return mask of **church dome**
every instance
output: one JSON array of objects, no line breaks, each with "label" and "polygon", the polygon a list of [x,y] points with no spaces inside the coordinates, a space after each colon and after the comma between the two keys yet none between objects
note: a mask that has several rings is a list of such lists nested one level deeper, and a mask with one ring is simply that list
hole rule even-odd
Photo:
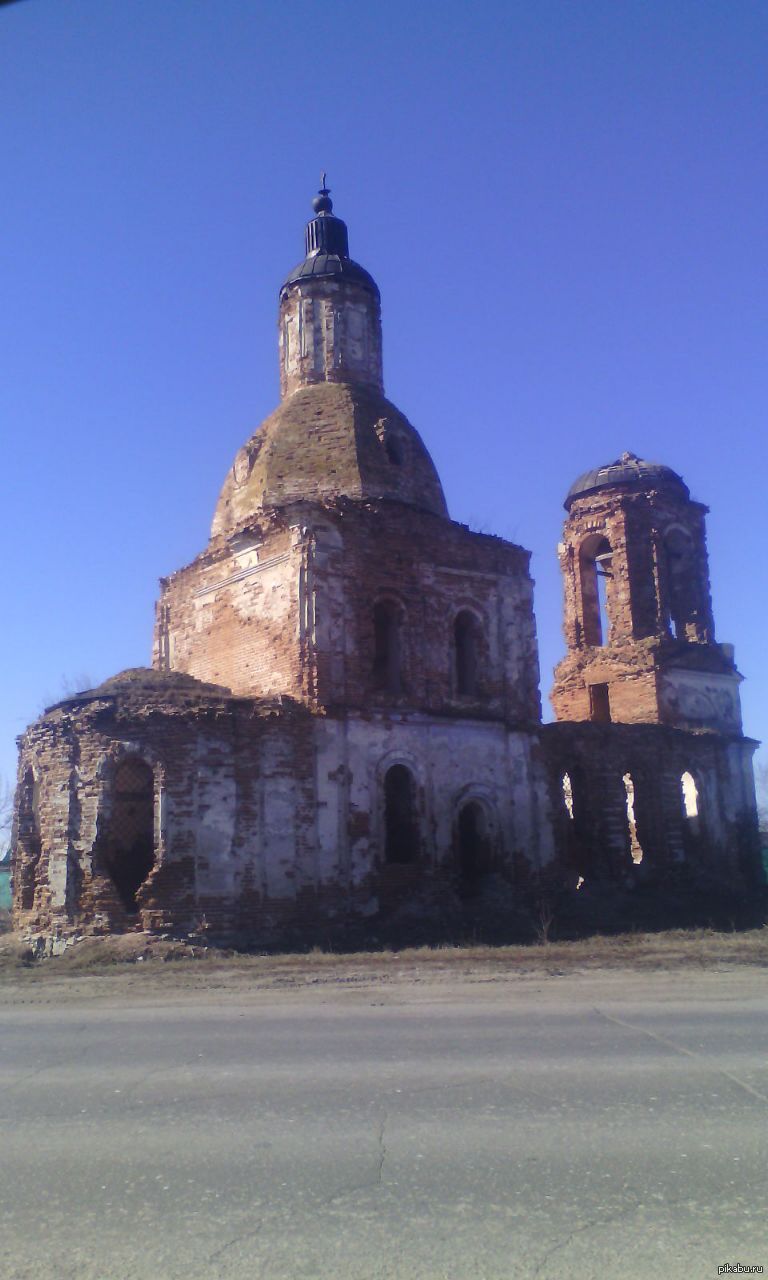
[{"label": "church dome", "polygon": [[301,281],[320,277],[331,278],[335,277],[356,283],[378,296],[379,290],[372,276],[359,264],[347,257],[329,253],[320,253],[307,257],[290,272],[281,286],[281,291]]},{"label": "church dome", "polygon": [[447,518],[445,498],[434,464],[419,435],[404,415],[377,390],[360,384],[321,382],[301,388],[285,399],[240,450],[222,488],[212,526],[212,535],[228,535],[261,510],[303,500],[326,501],[341,497],[395,500]]},{"label": "church dome", "polygon": [[570,487],[564,505],[566,510],[570,510],[570,506],[575,499],[609,488],[622,487],[641,489],[656,487],[659,483],[672,484],[683,490],[685,496],[689,497],[689,492],[683,480],[676,472],[666,465],[642,459],[632,452],[625,452],[615,461],[583,473]]},{"label": "church dome", "polygon": [[349,256],[348,230],[345,222],[333,213],[333,203],[323,175],[321,188],[312,203],[315,216],[307,224],[305,232],[305,258],[288,274],[281,287],[281,297],[285,290],[298,282],[321,278],[343,278],[346,282],[355,283],[368,290],[378,299],[379,293],[378,287],[370,274]]}]

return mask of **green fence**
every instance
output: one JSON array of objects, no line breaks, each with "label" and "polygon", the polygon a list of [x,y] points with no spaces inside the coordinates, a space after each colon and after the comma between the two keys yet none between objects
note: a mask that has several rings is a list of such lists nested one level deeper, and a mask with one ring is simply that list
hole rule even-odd
[{"label": "green fence", "polygon": [[10,865],[0,865],[0,910],[9,910],[11,905],[10,876]]}]

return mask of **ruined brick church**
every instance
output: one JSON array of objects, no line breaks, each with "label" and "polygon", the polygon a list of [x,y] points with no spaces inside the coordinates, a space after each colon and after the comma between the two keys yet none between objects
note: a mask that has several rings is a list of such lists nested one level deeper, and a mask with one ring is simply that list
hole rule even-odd
[{"label": "ruined brick church", "polygon": [[77,935],[138,929],[178,933],[255,945],[329,937],[351,925],[375,932],[393,920],[453,921],[490,899],[498,914],[514,910],[545,876],[573,894],[595,884],[656,885],[685,870],[712,884],[749,888],[760,883],[751,741],[742,735],[738,675],[730,645],[717,643],[710,599],[704,508],[671,468],[629,455],[582,475],[569,490],[560,559],[564,578],[566,655],[556,670],[552,698],[557,722],[541,724],[537,646],[528,551],[451,521],[436,468],[417,430],[383,392],[380,293],[371,275],[349,256],[347,231],[323,186],[306,229],[305,259],[285,278],[279,297],[280,404],[239,451],[224,481],[207,546],[193,562],[161,582],[151,668],[131,669],[49,709],[21,738],[12,864],[16,927],[58,945]]}]

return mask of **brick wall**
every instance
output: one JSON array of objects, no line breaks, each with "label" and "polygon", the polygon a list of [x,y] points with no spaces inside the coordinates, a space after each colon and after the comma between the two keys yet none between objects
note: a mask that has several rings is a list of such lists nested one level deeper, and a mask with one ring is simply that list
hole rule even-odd
[{"label": "brick wall", "polygon": [[[363,504],[341,499],[323,506],[304,503],[254,522],[234,545],[220,539],[199,559],[164,582],[157,615],[154,664],[225,685],[238,695],[259,696],[286,694],[317,708],[398,708],[536,724],[540,719],[537,649],[527,551],[408,506],[381,501]],[[374,675],[374,608],[377,600],[392,600],[401,610],[402,690],[396,697],[378,688]],[[453,624],[463,609],[477,619],[478,677],[476,696],[459,695],[456,686]]]},{"label": "brick wall", "polygon": [[[514,887],[521,865],[534,868],[552,861],[547,786],[534,735],[484,721],[392,714],[317,716],[296,703],[237,698],[173,672],[135,671],[116,678],[89,695],[60,704],[31,726],[21,742],[21,775],[36,779],[36,848],[27,837],[15,840],[14,879],[16,925],[25,932],[55,938],[136,928],[263,942],[308,936],[351,919],[375,920],[402,908],[426,921],[435,916],[437,903],[455,902],[458,876],[457,825],[462,806],[474,801],[486,815],[493,872]],[[152,773],[154,793],[154,864],[135,895],[136,912],[125,907],[111,875],[109,858],[114,839],[116,776],[122,762],[138,758]],[[417,860],[407,868],[385,863],[384,777],[395,762],[412,770],[419,835]],[[23,790],[20,786],[17,836],[25,822]],[[31,896],[21,897],[24,882],[32,886]]]},{"label": "brick wall", "polygon": [[[762,883],[751,759],[757,743],[741,737],[689,732],[657,725],[611,725],[558,723],[544,726],[541,734],[550,776],[556,842],[573,875],[622,884],[663,883],[664,878],[684,867],[697,875],[705,886],[740,890]],[[644,854],[639,864],[633,861],[628,816],[626,775],[631,779],[637,838]],[[684,773],[695,779],[698,813],[695,820],[686,815],[682,785]],[[567,773],[572,789],[572,813],[568,811],[562,784]]]},{"label": "brick wall", "polygon": [[[557,666],[551,700],[559,722],[595,719],[595,685],[606,688],[611,720],[622,723],[664,723],[686,728],[706,728],[731,733],[740,729],[739,676],[734,667],[732,652],[715,642],[704,522],[707,509],[688,498],[679,483],[637,489],[605,488],[572,500],[559,551],[564,587],[564,632],[568,653]],[[601,629],[594,619],[597,611],[595,548],[602,552],[607,545],[612,553],[605,584],[605,614]],[[602,644],[595,643],[595,628],[603,630]]]}]

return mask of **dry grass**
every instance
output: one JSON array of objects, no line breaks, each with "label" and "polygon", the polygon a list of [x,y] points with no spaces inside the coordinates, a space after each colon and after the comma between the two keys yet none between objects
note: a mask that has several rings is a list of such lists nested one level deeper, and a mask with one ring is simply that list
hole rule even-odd
[{"label": "dry grass", "polygon": [[223,951],[140,934],[84,939],[56,959],[34,960],[27,944],[9,931],[0,936],[0,981],[15,984],[56,984],[60,979],[123,974],[157,986],[212,987],[222,982],[270,987],[372,982],[423,981],[472,977],[488,980],[525,975],[549,975],[601,970],[674,970],[768,965],[768,927],[742,932],[721,932],[705,929],[590,937],[576,941],[507,946],[474,945],[426,947],[351,953],[316,950],[306,953],[260,955]]}]

